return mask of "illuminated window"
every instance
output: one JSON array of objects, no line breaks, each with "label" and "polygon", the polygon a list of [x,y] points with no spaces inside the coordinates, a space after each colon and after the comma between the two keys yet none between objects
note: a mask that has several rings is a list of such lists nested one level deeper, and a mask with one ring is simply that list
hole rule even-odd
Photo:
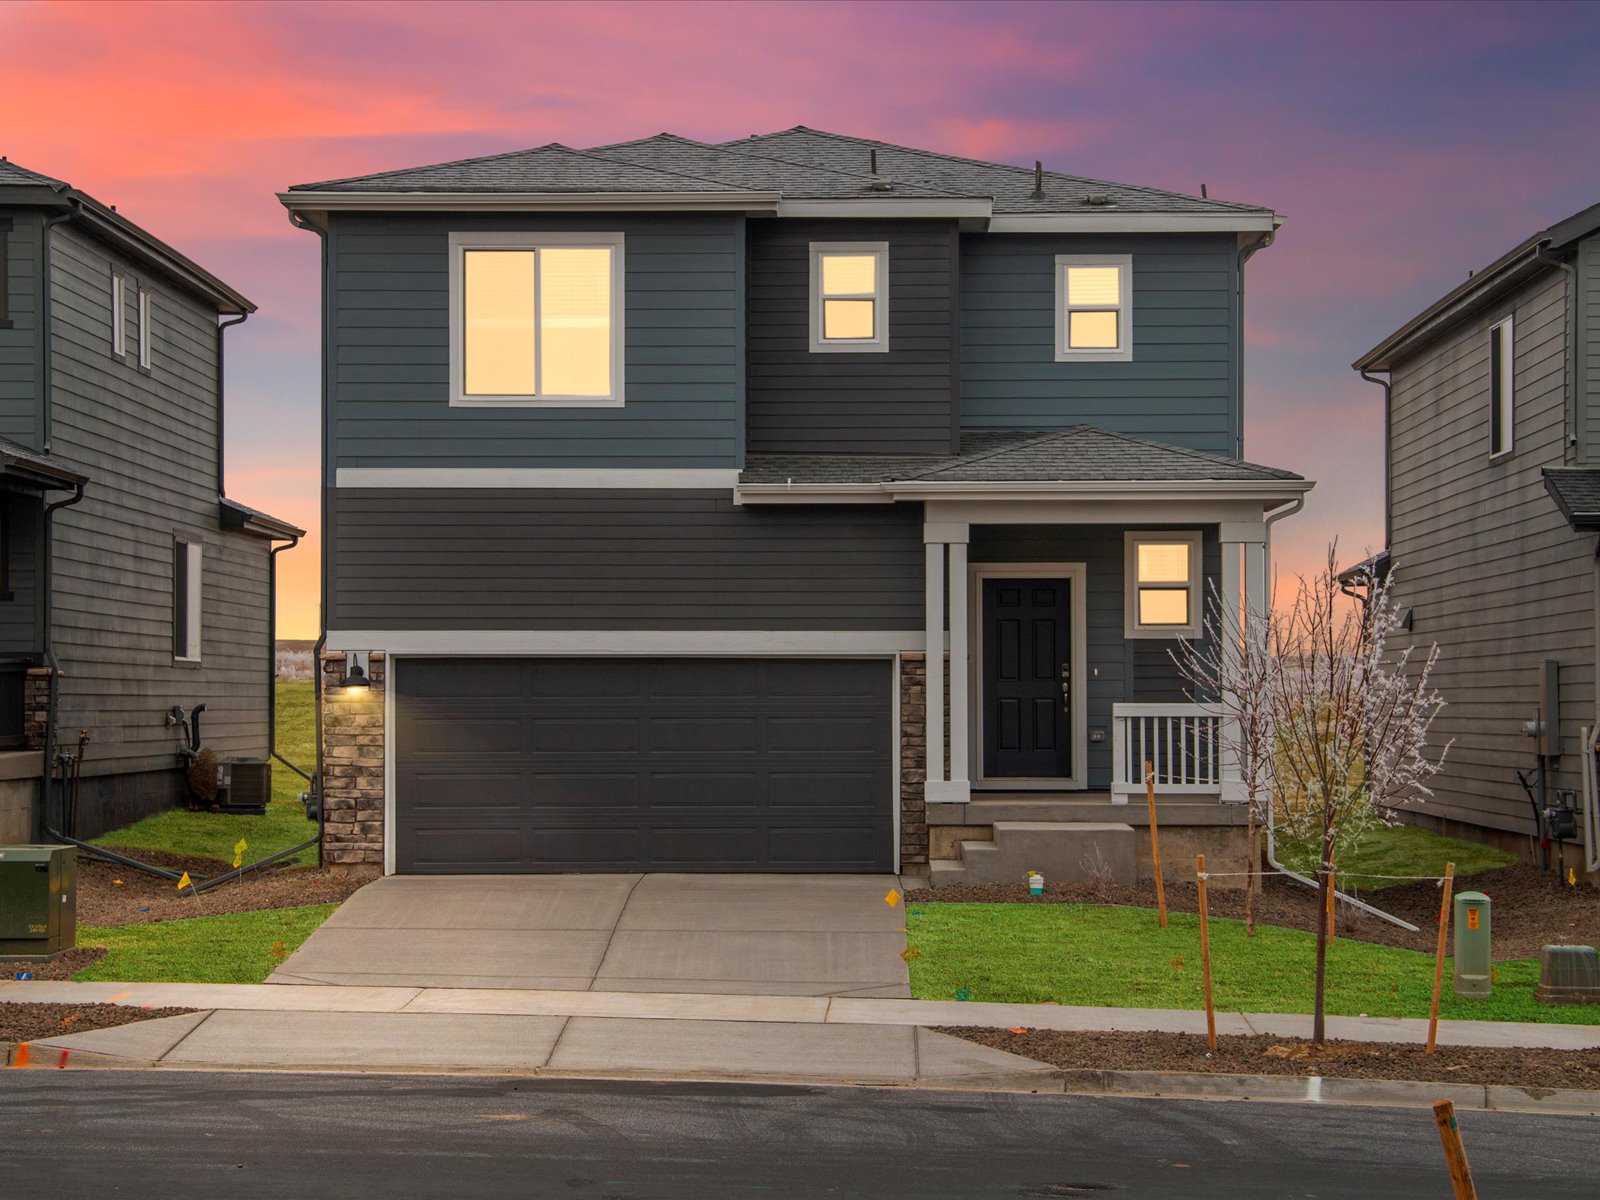
[{"label": "illuminated window", "polygon": [[1131,318],[1131,256],[1099,256],[1057,255],[1056,260],[1056,361],[1126,361],[1132,359]]},{"label": "illuminated window", "polygon": [[888,245],[884,242],[857,242],[853,243],[812,243],[810,247],[811,351],[816,352],[882,352],[888,350]]},{"label": "illuminated window", "polygon": [[1200,623],[1200,567],[1201,537],[1198,532],[1140,533],[1129,532],[1125,541],[1127,584],[1126,633],[1128,637],[1198,636]]},{"label": "illuminated window", "polygon": [[622,234],[451,234],[452,403],[459,405],[522,405],[601,406],[622,404]]}]

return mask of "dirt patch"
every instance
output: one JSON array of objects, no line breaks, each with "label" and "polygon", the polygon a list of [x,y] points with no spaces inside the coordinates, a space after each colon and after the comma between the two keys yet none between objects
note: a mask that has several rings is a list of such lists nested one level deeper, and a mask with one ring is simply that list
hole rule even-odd
[{"label": "dirt patch", "polygon": [[1600,1090],[1600,1052],[1440,1046],[1429,1056],[1422,1045],[1332,1041],[1319,1046],[1306,1040],[1265,1036],[1224,1036],[1218,1038],[1218,1051],[1210,1053],[1203,1035],[1161,1033],[1077,1032],[1033,1029],[1021,1034],[984,1027],[945,1027],[936,1031],[1067,1069],[1131,1070],[1369,1079]]},{"label": "dirt patch", "polygon": [[[80,855],[78,870],[78,925],[128,925],[188,917],[232,913],[342,901],[369,881],[368,877],[295,866],[266,868],[202,894],[178,893],[174,882],[144,872]],[[230,864],[151,851],[122,851],[131,857],[175,871],[189,871],[195,879],[232,870]]]},{"label": "dirt patch", "polygon": [[86,969],[109,951],[103,947],[86,947],[80,946],[68,951],[49,961],[40,963],[0,962],[0,980],[15,980],[19,975],[28,974],[36,981],[70,981],[77,973]]},{"label": "dirt patch", "polygon": [[186,1008],[147,1008],[106,1004],[0,1003],[0,1042],[23,1042],[118,1026],[145,1020],[186,1014],[197,1010]]},{"label": "dirt patch", "polygon": [[[1493,953],[1497,960],[1535,957],[1544,944],[1600,945],[1600,896],[1590,887],[1568,887],[1530,864],[1520,863],[1458,880],[1457,890],[1478,890],[1492,897]],[[1371,892],[1357,891],[1359,898],[1420,927],[1415,934],[1341,904],[1337,920],[1340,935],[1363,941],[1431,952],[1435,945],[1441,891],[1436,883],[1420,882]],[[1153,881],[1133,886],[1047,885],[1043,896],[1031,896],[1024,884],[963,884],[908,891],[907,904],[950,902],[1065,903],[1155,907],[1156,899]],[[1280,877],[1266,878],[1255,909],[1258,923],[1313,931],[1318,908],[1315,891]],[[1213,889],[1207,897],[1212,916],[1243,918],[1245,897],[1242,889]],[[1197,912],[1196,885],[1169,876],[1165,894],[1170,911]]]}]

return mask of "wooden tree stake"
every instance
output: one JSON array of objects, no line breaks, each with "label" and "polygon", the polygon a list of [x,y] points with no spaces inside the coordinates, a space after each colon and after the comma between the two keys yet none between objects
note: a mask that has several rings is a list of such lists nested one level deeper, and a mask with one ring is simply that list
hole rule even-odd
[{"label": "wooden tree stake", "polygon": [[1166,928],[1168,924],[1167,906],[1165,900],[1163,871],[1160,851],[1153,762],[1145,761],[1144,767],[1154,875],[1157,894],[1159,923],[1162,928]]},{"label": "wooden tree stake", "polygon": [[1477,1200],[1477,1194],[1456,1119],[1453,1103],[1446,1098],[1434,1102],[1433,1108],[1452,1184],[1454,1200]]},{"label": "wooden tree stake", "polygon": [[1426,1053],[1432,1054],[1436,1046],[1438,1017],[1441,995],[1446,945],[1452,898],[1454,863],[1446,864],[1438,924],[1435,972]]},{"label": "wooden tree stake", "polygon": [[1197,854],[1196,861],[1201,949],[1201,960],[1207,1028],[1208,1048],[1214,1053],[1217,1049],[1217,1040],[1209,946],[1207,888],[1204,854]]}]

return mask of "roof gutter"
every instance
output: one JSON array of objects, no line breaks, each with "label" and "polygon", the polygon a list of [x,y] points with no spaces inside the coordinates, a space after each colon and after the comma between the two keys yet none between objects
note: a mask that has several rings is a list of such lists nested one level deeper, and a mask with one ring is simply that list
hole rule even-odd
[{"label": "roof gutter", "polygon": [[623,212],[681,211],[777,213],[781,195],[776,191],[648,193],[418,192],[290,191],[279,193],[277,198],[291,213],[312,215],[341,211],[380,212],[484,211],[489,212],[530,211],[600,211]]},{"label": "roof gutter", "polygon": [[1073,500],[1186,499],[1203,500],[1232,499],[1282,503],[1305,494],[1314,487],[1314,482],[1301,479],[1276,480],[1052,481],[888,481],[876,483],[741,483],[734,490],[740,503],[889,503],[900,501],[967,499],[1062,499]]},{"label": "roof gutter", "polygon": [[1106,233],[1180,232],[1273,232],[1283,223],[1283,215],[1267,210],[1228,212],[1165,213],[1143,212],[1123,212],[1102,208],[1091,212],[995,215],[990,221],[988,231],[994,233],[1070,233],[1083,232]]}]

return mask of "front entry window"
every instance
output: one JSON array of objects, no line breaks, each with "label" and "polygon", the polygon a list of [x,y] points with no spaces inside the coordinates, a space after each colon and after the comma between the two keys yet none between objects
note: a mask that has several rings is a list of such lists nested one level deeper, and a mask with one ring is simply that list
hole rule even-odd
[{"label": "front entry window", "polygon": [[1196,532],[1164,533],[1129,533],[1126,537],[1127,576],[1126,636],[1130,637],[1199,636],[1200,533]]}]

